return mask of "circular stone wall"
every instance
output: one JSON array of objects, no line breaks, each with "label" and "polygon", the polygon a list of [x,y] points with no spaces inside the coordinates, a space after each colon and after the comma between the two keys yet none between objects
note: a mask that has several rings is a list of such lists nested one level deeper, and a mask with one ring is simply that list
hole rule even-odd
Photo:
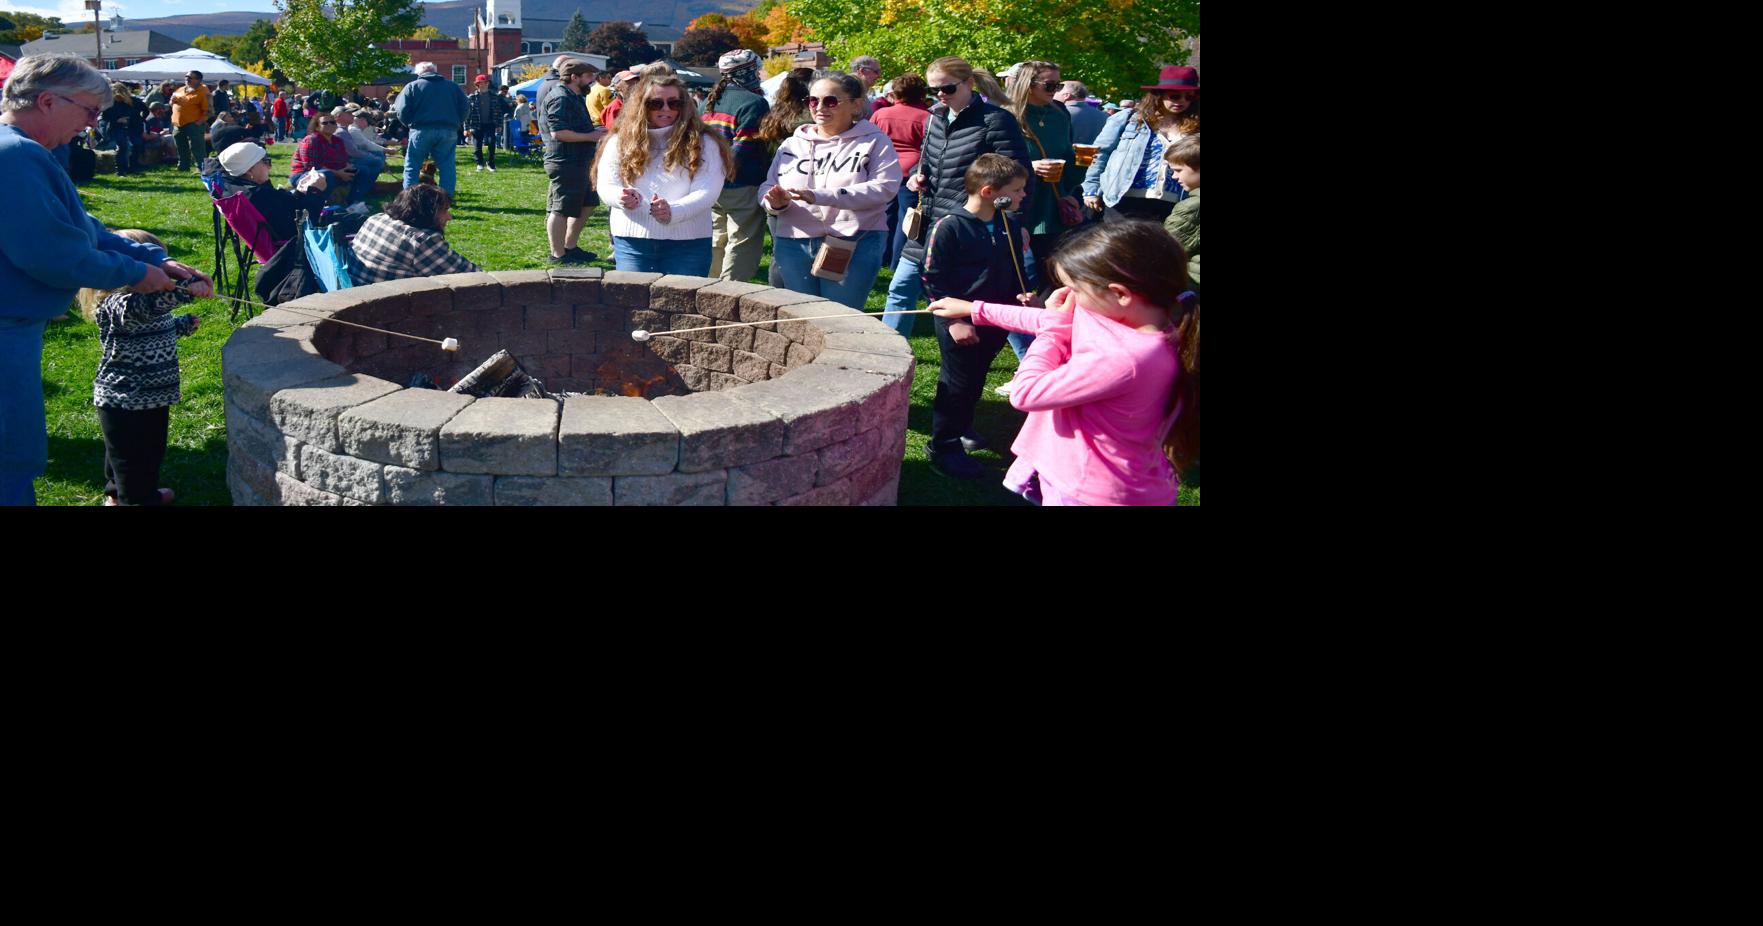
[{"label": "circular stone wall", "polygon": [[[914,361],[908,342],[875,318],[814,296],[710,278],[584,269],[450,275],[397,281],[309,296],[263,313],[236,330],[223,350],[230,492],[238,505],[891,505],[896,503]],[[423,372],[445,388],[503,348],[550,391],[593,393],[557,399],[484,398],[404,385]],[[820,315],[842,317],[668,336],[664,332],[734,321],[764,321]],[[326,317],[461,344],[456,354],[428,344],[325,322]],[[657,334],[644,346],[629,337],[639,327]]]}]

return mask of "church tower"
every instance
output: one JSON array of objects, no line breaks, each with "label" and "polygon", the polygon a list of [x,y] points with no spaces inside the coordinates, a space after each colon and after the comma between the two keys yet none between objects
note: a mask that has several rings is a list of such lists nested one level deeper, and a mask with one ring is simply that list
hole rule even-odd
[{"label": "church tower", "polygon": [[522,19],[521,0],[486,0],[484,19],[486,32],[484,44],[489,53],[486,68],[493,67],[500,63],[519,56],[522,48]]}]

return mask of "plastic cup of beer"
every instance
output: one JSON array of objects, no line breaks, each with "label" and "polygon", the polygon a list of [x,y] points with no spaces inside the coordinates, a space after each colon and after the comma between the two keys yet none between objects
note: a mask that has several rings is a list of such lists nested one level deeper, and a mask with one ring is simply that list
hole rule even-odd
[{"label": "plastic cup of beer", "polygon": [[1091,165],[1099,151],[1099,146],[1089,145],[1073,144],[1074,156],[1074,165],[1085,167]]},{"label": "plastic cup of beer", "polygon": [[1048,182],[1055,183],[1061,180],[1065,159],[1044,159],[1034,162],[1036,166],[1048,172],[1042,178]]}]

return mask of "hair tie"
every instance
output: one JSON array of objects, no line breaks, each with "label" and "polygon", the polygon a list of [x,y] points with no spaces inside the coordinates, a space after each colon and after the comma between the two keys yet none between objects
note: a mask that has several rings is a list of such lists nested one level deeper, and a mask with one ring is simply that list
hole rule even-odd
[{"label": "hair tie", "polygon": [[1176,301],[1181,305],[1185,307],[1196,301],[1199,298],[1197,293],[1191,290],[1185,290],[1176,297]]}]

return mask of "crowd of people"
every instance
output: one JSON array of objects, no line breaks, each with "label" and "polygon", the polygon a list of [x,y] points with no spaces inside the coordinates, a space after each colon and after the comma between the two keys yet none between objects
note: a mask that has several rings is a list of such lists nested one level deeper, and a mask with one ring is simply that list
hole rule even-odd
[{"label": "crowd of people", "polygon": [[[1028,415],[1005,485],[1037,504],[1174,504],[1181,469],[1197,462],[1199,405],[1198,198],[1199,80],[1194,68],[1167,66],[1132,105],[1096,108],[1082,82],[1066,80],[1055,61],[1023,61],[997,77],[953,55],[875,88],[883,73],[875,58],[853,58],[848,70],[795,68],[767,98],[758,55],[739,48],[719,59],[716,87],[697,94],[664,62],[609,75],[578,58],[562,54],[529,99],[478,77],[471,94],[424,62],[388,107],[279,95],[240,111],[222,83],[210,94],[198,72],[140,102],[73,58],[23,63],[6,88],[0,155],[41,168],[13,137],[28,137],[44,148],[98,119],[132,148],[175,146],[179,168],[200,163],[209,143],[219,150],[228,192],[245,192],[281,238],[297,209],[314,210],[341,183],[358,212],[401,134],[407,139],[402,193],[355,235],[360,283],[479,269],[444,240],[456,186],[455,148],[470,138],[479,170],[495,171],[495,151],[530,131],[543,140],[549,262],[578,265],[600,259],[578,243],[595,208],[606,205],[616,269],[751,280],[772,237],[771,283],[861,309],[883,266],[893,267],[883,320],[904,336],[912,332],[921,296],[927,299],[942,357],[928,450],[934,467],[947,475],[977,479],[986,469],[967,453],[989,445],[972,424],[992,360],[1007,342],[1019,356],[1018,373],[1000,392]],[[150,243],[117,236],[83,214],[76,194],[39,203],[44,215],[70,228],[65,243],[89,268],[46,276],[8,250],[0,261],[0,286],[17,276],[42,289],[40,312],[0,320],[8,412],[0,500],[24,500],[41,455],[19,408],[32,405],[41,431],[41,401],[10,402],[60,287],[103,289],[117,319],[158,318],[209,281]],[[286,191],[273,188],[269,145],[298,136]],[[146,479],[130,478],[122,504],[157,504]],[[430,184],[418,172],[426,159],[438,169]],[[118,173],[131,170],[119,139]]]}]

